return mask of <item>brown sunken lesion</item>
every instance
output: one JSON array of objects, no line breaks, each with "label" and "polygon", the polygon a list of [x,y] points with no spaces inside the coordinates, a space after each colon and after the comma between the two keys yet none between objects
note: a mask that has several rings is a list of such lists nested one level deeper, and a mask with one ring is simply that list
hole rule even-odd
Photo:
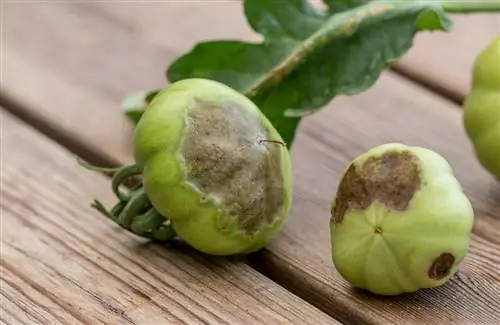
[{"label": "brown sunken lesion", "polygon": [[375,201],[379,202],[391,209],[398,211],[403,211],[407,209],[409,204],[415,193],[420,188],[421,182],[420,172],[417,159],[414,155],[407,151],[389,151],[381,155],[368,158],[361,166],[351,164],[339,185],[334,203],[331,211],[333,223],[341,223],[347,210],[363,210],[367,208]]},{"label": "brown sunken lesion", "polygon": [[428,271],[428,277],[435,280],[440,280],[448,276],[453,266],[455,261],[455,256],[450,253],[443,253],[435,259],[432,264]]},{"label": "brown sunken lesion", "polygon": [[277,212],[284,206],[284,182],[281,170],[281,154],[284,149],[283,144],[259,140],[272,140],[257,116],[246,110],[237,103],[228,101],[221,103],[215,103],[197,100],[195,106],[188,115],[188,132],[183,147],[183,152],[188,168],[188,180],[194,184],[205,194],[218,196],[226,213],[237,218],[239,227],[248,233],[252,233],[273,222]]}]

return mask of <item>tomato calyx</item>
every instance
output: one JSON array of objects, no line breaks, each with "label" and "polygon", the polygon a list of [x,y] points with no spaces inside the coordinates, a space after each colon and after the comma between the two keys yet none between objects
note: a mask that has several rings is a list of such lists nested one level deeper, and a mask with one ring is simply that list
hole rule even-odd
[{"label": "tomato calyx", "polygon": [[109,211],[100,201],[96,199],[92,202],[91,207],[126,230],[138,236],[161,242],[168,242],[176,239],[177,235],[170,224],[168,219],[157,211],[151,203],[146,192],[140,183],[133,187],[127,192],[120,191],[120,188],[127,179],[134,176],[142,174],[135,164],[114,168],[107,168],[92,165],[78,158],[79,164],[85,168],[94,171],[104,172],[113,174],[111,182],[112,191],[119,200]]}]

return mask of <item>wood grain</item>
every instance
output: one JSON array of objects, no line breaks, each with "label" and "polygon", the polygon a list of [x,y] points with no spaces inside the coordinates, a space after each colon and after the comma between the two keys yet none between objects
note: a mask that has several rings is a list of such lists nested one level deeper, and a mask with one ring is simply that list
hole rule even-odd
[{"label": "wood grain", "polygon": [[[87,3],[80,1],[75,3],[61,2],[9,2],[4,4],[4,28],[2,41],[3,57],[3,77],[1,81],[3,103],[31,122],[36,123],[59,141],[83,151],[90,146],[93,152],[107,160],[130,161],[131,154],[130,137],[131,125],[121,112],[120,103],[127,94],[140,90],[156,89],[166,84],[164,75],[167,64],[180,54],[186,51],[200,39],[216,37],[255,37],[246,26],[238,3],[221,1],[209,2],[178,2],[174,1],[156,2],[114,2]],[[206,28],[206,21],[210,21],[210,28]]]},{"label": "wood grain", "polygon": [[418,34],[414,41],[414,46],[396,65],[397,70],[414,79],[425,84],[455,101],[461,103],[469,91],[471,85],[472,67],[477,56],[495,37],[500,35],[500,14],[449,15],[455,23],[452,32],[423,32]]},{"label": "wood grain", "polygon": [[[445,100],[426,92],[398,76],[386,73],[374,88],[359,96],[339,98],[324,110],[303,122],[293,149],[295,192],[294,211],[285,230],[278,240],[254,258],[254,266],[291,289],[343,321],[356,317],[358,323],[383,324],[419,324],[423,323],[456,324],[496,324],[500,313],[500,186],[477,162],[461,125],[461,110]],[[351,288],[335,270],[330,257],[329,215],[330,204],[338,184],[340,175],[351,159],[377,145],[390,142],[396,142],[427,147],[441,154],[448,160],[474,206],[476,214],[472,247],[457,276],[440,288],[394,298],[379,298]]]},{"label": "wood grain", "polygon": [[[286,229],[277,241],[252,259],[252,265],[323,309],[331,315],[347,323],[362,324],[419,324],[423,323],[456,324],[493,324],[499,316],[500,278],[499,241],[500,187],[478,164],[461,127],[459,108],[410,84],[391,73],[386,73],[371,90],[359,96],[338,98],[322,112],[307,118],[301,126],[293,151],[295,178],[295,199],[294,210]],[[191,3],[168,2],[157,5],[148,4],[108,5],[59,4],[38,9],[10,5],[6,8],[7,62],[4,86],[9,96],[22,104],[24,110],[64,136],[69,135],[100,155],[105,154],[122,162],[131,160],[128,140],[130,128],[117,107],[123,95],[142,86],[156,87],[160,83],[164,68],[173,58],[187,50],[198,40],[209,38],[253,38],[238,13],[240,7],[223,2],[204,3],[195,6]],[[422,145],[438,151],[449,160],[471,199],[477,214],[471,251],[460,272],[451,282],[441,288],[390,299],[374,297],[352,289],[336,272],[330,258],[328,230],[329,206],[337,184],[339,175],[350,159],[375,145],[391,141]],[[38,42],[23,42],[23,33],[30,29],[27,24],[16,22],[22,15],[26,20],[35,22],[39,28]],[[83,38],[64,36],[62,28],[72,35],[88,35]],[[61,55],[52,48],[64,48],[69,55]],[[175,27],[183,32],[173,32]]]},{"label": "wood grain", "polygon": [[1,286],[2,304],[4,321],[13,324],[25,323],[52,324],[229,324],[335,324],[335,321],[252,269],[241,261],[203,256],[186,248],[174,250],[145,242],[123,231],[94,212],[88,205],[94,196],[104,197],[105,202],[113,202],[108,179],[104,176],[83,170],[76,164],[72,155],[2,111],[2,181]]}]

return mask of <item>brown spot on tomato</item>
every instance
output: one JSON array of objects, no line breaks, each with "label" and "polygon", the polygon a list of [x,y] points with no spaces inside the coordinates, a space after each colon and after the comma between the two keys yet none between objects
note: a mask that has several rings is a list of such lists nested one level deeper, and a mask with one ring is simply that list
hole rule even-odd
[{"label": "brown spot on tomato", "polygon": [[428,271],[428,277],[435,280],[439,280],[449,275],[449,273],[455,261],[455,256],[450,253],[443,253],[434,260],[431,266]]},{"label": "brown spot on tomato", "polygon": [[273,141],[269,132],[257,116],[237,102],[230,101],[212,102],[196,99],[195,104],[188,114],[189,125],[183,145],[182,152],[186,162],[188,181],[200,190],[206,196],[212,195],[220,199],[220,207],[230,216],[236,219],[239,228],[249,234],[257,232],[274,222],[278,212],[285,204],[285,182],[281,170],[281,157],[284,144],[280,141]]},{"label": "brown spot on tomato", "polygon": [[360,166],[353,164],[348,168],[338,187],[337,195],[331,210],[333,223],[340,223],[343,219],[346,212],[350,210],[364,210],[376,201],[383,204],[388,208],[397,211],[402,211],[406,210],[415,193],[419,190],[421,183],[420,169],[418,163],[418,158],[408,151],[393,151],[389,151],[379,156],[374,156],[369,158]]}]

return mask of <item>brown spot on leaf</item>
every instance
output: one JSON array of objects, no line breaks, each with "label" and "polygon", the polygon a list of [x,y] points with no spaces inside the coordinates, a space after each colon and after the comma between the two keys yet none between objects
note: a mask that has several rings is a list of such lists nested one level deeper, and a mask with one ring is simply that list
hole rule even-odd
[{"label": "brown spot on leaf", "polygon": [[351,36],[355,32],[358,27],[360,22],[360,18],[359,17],[353,18],[355,17],[351,18],[350,18],[347,23],[342,26],[342,35],[345,36]]},{"label": "brown spot on leaf", "polygon": [[362,166],[357,166],[353,164],[349,167],[339,185],[336,198],[332,207],[332,222],[339,223],[343,220],[345,213],[349,210],[363,210],[367,208],[375,201],[382,203],[390,209],[398,211],[404,211],[408,206],[415,193],[420,187],[421,181],[417,158],[409,152],[389,151],[380,156],[371,157],[366,160]]},{"label": "brown spot on leaf", "polygon": [[381,14],[393,8],[393,6],[389,4],[383,4],[379,5],[371,7],[370,12],[372,15],[376,15]]},{"label": "brown spot on leaf", "polygon": [[434,260],[431,266],[428,271],[429,278],[436,280],[440,280],[448,275],[455,261],[455,257],[450,253],[443,253]]}]

